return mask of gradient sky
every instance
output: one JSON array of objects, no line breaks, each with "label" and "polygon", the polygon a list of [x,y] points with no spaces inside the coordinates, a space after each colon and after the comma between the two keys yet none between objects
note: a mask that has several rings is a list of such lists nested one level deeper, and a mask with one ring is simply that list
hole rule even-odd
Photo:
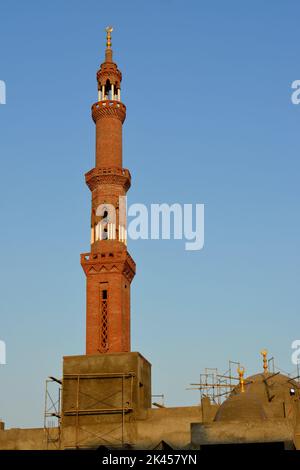
[{"label": "gradient sky", "polygon": [[106,25],[113,24],[114,57],[123,73],[122,99],[128,108],[124,129],[124,165],[133,174],[128,203],[205,203],[205,248],[200,252],[186,252],[183,241],[130,241],[129,250],[137,264],[137,273],[132,285],[132,349],[141,352],[153,365],[153,394],[164,393],[167,406],[197,404],[199,392],[185,390],[191,382],[197,382],[204,367],[227,368],[228,359],[239,360],[250,374],[262,369],[259,352],[265,346],[279,367],[292,373],[291,342],[300,337],[299,322],[300,241],[299,194],[300,107],[291,103],[291,83],[300,77],[299,54],[299,2],[290,0],[227,0],[96,1],[92,0],[13,1],[2,0],[0,37],[1,57],[0,80],[6,80],[8,104],[0,106],[1,203],[0,338],[7,343],[7,365],[0,367],[0,417],[6,421],[8,427],[41,426],[43,421],[44,381],[48,375],[61,376],[62,355],[84,354],[85,344],[85,277],[80,265],[79,253],[89,251],[90,193],[84,182],[84,173],[94,166],[94,125],[90,116],[90,105],[97,100],[95,73],[104,56]]}]

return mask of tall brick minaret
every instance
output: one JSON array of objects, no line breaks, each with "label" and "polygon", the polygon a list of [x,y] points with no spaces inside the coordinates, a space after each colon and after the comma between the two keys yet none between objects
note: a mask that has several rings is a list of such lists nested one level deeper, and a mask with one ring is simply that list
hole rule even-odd
[{"label": "tall brick minaret", "polygon": [[106,28],[107,36],[105,59],[97,73],[98,91],[98,100],[92,107],[92,117],[96,126],[96,150],[95,167],[85,175],[86,182],[92,194],[91,233],[91,246],[90,253],[81,254],[81,264],[86,275],[86,354],[92,354],[130,351],[130,285],[135,273],[135,264],[128,252],[126,246],[126,233],[125,196],[131,184],[130,172],[122,167],[122,128],[126,115],[126,107],[121,101],[120,94],[122,75],[112,58],[111,39],[112,28]]}]

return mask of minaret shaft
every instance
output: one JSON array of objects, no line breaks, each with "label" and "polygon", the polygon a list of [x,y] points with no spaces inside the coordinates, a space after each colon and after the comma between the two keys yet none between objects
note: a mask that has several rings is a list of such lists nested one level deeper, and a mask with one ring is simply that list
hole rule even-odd
[{"label": "minaret shaft", "polygon": [[100,168],[103,167],[115,167],[122,168],[122,122],[118,119],[101,119],[96,122],[96,167]]}]

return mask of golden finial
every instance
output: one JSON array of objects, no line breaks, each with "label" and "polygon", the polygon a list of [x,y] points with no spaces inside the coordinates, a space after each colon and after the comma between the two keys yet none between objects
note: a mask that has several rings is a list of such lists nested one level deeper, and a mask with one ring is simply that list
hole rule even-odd
[{"label": "golden finial", "polygon": [[267,355],[268,351],[265,349],[264,348],[261,352],[261,354],[263,358],[263,365],[264,373],[267,373],[268,371],[268,364]]},{"label": "golden finial", "polygon": [[111,26],[107,26],[105,30],[106,30],[107,35],[106,40],[106,46],[109,50],[110,49],[112,45],[111,40],[111,34],[113,31],[113,27]]},{"label": "golden finial", "polygon": [[239,380],[240,390],[242,394],[245,390],[244,385],[244,378],[245,368],[243,367],[238,367],[237,371],[239,375]]}]

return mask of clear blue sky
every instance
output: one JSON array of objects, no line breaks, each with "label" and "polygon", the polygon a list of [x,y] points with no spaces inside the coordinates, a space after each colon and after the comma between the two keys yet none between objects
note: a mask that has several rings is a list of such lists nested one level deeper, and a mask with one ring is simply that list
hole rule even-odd
[{"label": "clear blue sky", "polygon": [[299,2],[290,0],[206,1],[193,0],[127,1],[1,1],[1,53],[0,80],[5,80],[7,87],[7,104],[0,107],[1,203],[0,338],[7,343],[7,366],[0,366],[0,416],[11,426],[41,426],[43,417],[44,380],[48,375],[61,376],[61,356],[85,353],[85,277],[80,265],[79,254],[89,250],[90,194],[82,176],[94,165],[94,125],[90,116],[90,105],[96,101],[95,73],[104,55],[106,24],[114,24],[113,44],[114,57],[123,73],[122,98],[127,107],[127,119],[124,128],[124,166],[130,169],[133,179],[128,203],[205,203],[205,248],[198,252],[186,252],[182,241],[130,241],[129,249],[137,264],[137,273],[132,285],[132,349],[141,352],[153,364],[153,394],[165,393],[167,405],[197,404],[199,393],[185,390],[189,383],[197,381],[204,366],[226,370],[228,359],[240,360],[249,374],[261,369],[260,349],[265,346],[284,370],[292,371],[290,342],[300,337],[299,312],[300,251],[299,194],[300,107],[291,103],[291,82],[300,78],[299,53]]}]

